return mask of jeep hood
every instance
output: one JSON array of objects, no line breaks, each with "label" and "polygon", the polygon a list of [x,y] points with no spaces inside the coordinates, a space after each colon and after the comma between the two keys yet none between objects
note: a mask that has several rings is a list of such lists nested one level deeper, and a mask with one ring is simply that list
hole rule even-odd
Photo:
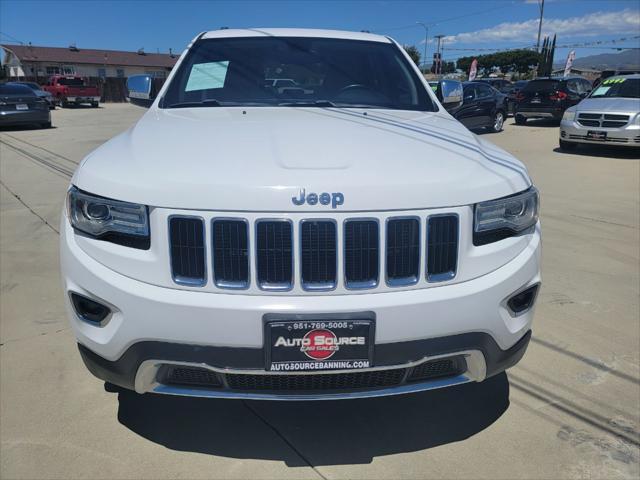
[{"label": "jeep hood", "polygon": [[342,192],[345,203],[337,208],[341,211],[350,211],[430,208],[471,204],[516,193],[531,186],[525,167],[506,152],[479,138],[444,112],[410,112],[406,111],[291,107],[213,108],[153,109],[147,112],[135,126],[104,144],[87,157],[75,174],[73,183],[85,191],[107,197],[159,207],[227,211],[331,211],[331,205],[295,206],[292,200],[304,188],[307,193]]}]

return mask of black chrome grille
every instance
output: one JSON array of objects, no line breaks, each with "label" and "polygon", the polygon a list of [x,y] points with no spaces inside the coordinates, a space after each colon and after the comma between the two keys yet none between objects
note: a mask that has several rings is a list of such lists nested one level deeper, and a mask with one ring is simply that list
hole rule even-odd
[{"label": "black chrome grille", "polygon": [[172,274],[175,282],[186,285],[199,286],[203,285],[206,281],[204,234],[204,223],[202,219],[193,217],[172,217],[169,221],[169,231]]},{"label": "black chrome grille", "polygon": [[371,220],[351,220],[344,223],[345,285],[348,288],[370,288],[377,285],[379,277],[379,226],[377,221]]},{"label": "black chrome grille", "polygon": [[303,391],[326,390],[350,390],[354,389],[390,387],[400,384],[404,378],[406,371],[405,367],[397,369],[347,373],[295,375],[261,375],[239,374],[226,374],[226,379],[230,389],[248,391]]},{"label": "black chrome grille", "polygon": [[[175,282],[182,285],[199,287],[206,285],[209,277],[207,264],[212,268],[212,284],[219,288],[234,289],[259,288],[266,291],[291,291],[297,282],[301,289],[312,291],[330,290],[337,287],[349,289],[372,289],[378,287],[382,273],[388,287],[399,287],[417,284],[426,280],[436,282],[449,280],[457,274],[459,222],[456,213],[423,217],[393,216],[379,220],[375,218],[351,218],[341,225],[331,218],[302,219],[298,221],[276,218],[257,220],[254,225],[249,219],[217,217],[206,221],[198,216],[171,215],[168,220],[171,275]],[[607,136],[606,142],[621,142],[626,140]],[[211,262],[207,263],[207,248],[211,248]],[[426,243],[423,238],[426,229]]]},{"label": "black chrome grille", "polygon": [[222,219],[213,221],[213,246],[214,280],[217,286],[225,288],[244,288],[248,286],[249,280],[248,228],[247,222],[243,220],[233,220]]},{"label": "black chrome grille", "polygon": [[256,226],[257,280],[260,287],[264,289],[275,290],[287,290],[291,288],[293,281],[293,265],[292,226],[291,222],[284,220],[276,220],[272,221],[259,221]]},{"label": "black chrome grille", "polygon": [[413,368],[408,378],[408,381],[419,381],[442,377],[458,375],[462,373],[466,370],[466,363],[463,356],[456,356],[443,359],[425,362]]},{"label": "black chrome grille", "polygon": [[578,113],[578,123],[584,126],[588,126],[608,128],[620,128],[626,125],[630,119],[630,115],[611,114],[589,113]]},{"label": "black chrome grille", "polygon": [[458,247],[458,217],[454,215],[431,216],[428,221],[427,232],[427,277],[428,281],[442,281],[450,279],[454,277],[457,269]]},{"label": "black chrome grille", "polygon": [[419,276],[420,254],[420,224],[417,218],[398,218],[387,221],[386,238],[386,258],[387,282],[391,285],[407,285],[417,283]]},{"label": "black chrome grille", "polygon": [[301,278],[303,288],[312,290],[333,288],[336,284],[337,266],[337,238],[336,223],[332,221],[322,221],[306,220],[301,222],[300,230],[301,254]]}]

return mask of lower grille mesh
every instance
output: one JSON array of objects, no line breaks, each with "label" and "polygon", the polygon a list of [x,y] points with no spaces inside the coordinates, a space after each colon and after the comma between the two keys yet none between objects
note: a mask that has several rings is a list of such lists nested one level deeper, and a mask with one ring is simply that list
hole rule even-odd
[{"label": "lower grille mesh", "polygon": [[263,375],[227,374],[226,378],[230,388],[235,390],[258,391],[299,391],[322,390],[347,390],[365,388],[390,387],[401,383],[406,372],[405,368],[400,369],[333,374],[285,375]]},{"label": "lower grille mesh", "polygon": [[167,384],[186,385],[208,387],[221,387],[222,383],[216,373],[206,369],[191,367],[168,367],[164,376],[163,382]]},{"label": "lower grille mesh", "polygon": [[416,381],[456,375],[463,373],[466,369],[466,363],[463,356],[453,357],[423,363],[413,368],[409,376],[408,381]]}]

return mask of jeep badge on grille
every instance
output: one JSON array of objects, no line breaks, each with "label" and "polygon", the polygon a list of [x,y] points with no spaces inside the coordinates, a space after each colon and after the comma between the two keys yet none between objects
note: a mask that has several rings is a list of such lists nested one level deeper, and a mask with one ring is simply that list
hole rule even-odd
[{"label": "jeep badge on grille", "polygon": [[306,194],[305,189],[301,189],[298,196],[291,199],[294,205],[299,206],[306,204],[311,205],[321,204],[322,205],[330,205],[334,209],[344,204],[344,195],[340,192],[331,193],[325,192],[319,193],[312,193]]}]

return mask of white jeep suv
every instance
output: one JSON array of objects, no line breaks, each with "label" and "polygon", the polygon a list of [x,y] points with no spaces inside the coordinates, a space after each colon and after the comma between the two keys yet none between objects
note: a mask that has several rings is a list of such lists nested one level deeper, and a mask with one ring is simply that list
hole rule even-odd
[{"label": "white jeep suv", "polygon": [[[541,238],[538,217],[538,195],[523,165],[511,155],[469,132],[442,107],[462,102],[460,83],[444,81],[438,87],[439,100],[403,49],[390,38],[364,33],[287,29],[206,31],[191,42],[157,95],[151,77],[137,76],[129,79],[130,102],[151,106],[137,124],[89,154],[74,173],[61,223],[61,261],[67,306],[82,358],[90,371],[105,382],[136,391],[211,397],[270,399],[325,399],[366,397],[419,391],[482,380],[514,365],[523,356],[530,338],[534,303],[540,283]],[[275,89],[273,78],[293,79],[300,88]]]}]

